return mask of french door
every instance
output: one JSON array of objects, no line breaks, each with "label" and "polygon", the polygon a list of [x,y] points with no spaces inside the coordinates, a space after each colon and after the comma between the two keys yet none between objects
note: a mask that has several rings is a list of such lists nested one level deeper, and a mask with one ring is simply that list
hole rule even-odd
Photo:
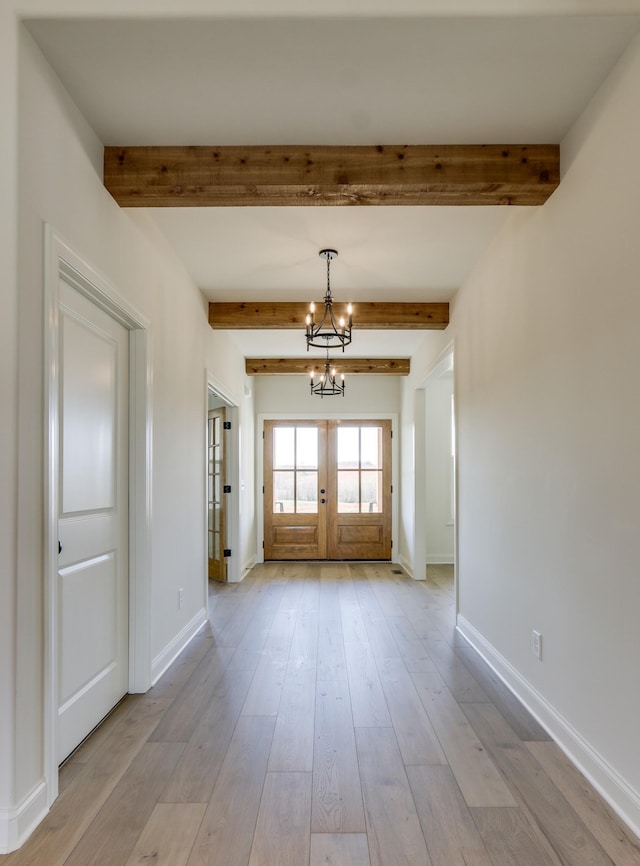
[{"label": "french door", "polygon": [[316,420],[312,421],[266,421],[264,432],[264,560],[296,559],[363,560],[387,560],[391,558],[391,421]]},{"label": "french door", "polygon": [[208,515],[207,519],[208,543],[208,577],[223,582],[227,581],[227,568],[225,556],[225,500],[224,496],[225,476],[225,441],[224,430],[225,412],[224,407],[208,411],[207,442],[207,495]]}]

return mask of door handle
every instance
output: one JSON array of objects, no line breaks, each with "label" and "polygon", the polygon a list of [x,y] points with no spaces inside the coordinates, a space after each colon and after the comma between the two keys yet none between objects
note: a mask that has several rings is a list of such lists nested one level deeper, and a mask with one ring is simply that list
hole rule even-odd
[{"label": "door handle", "polygon": [[61,553],[63,548],[61,543],[59,539],[58,544],[58,550],[59,556]]},{"label": "door handle", "polygon": [[320,492],[321,494],[325,494],[326,490],[325,489],[321,489]]},{"label": "door handle", "polygon": [[325,504],[326,501],[325,498],[321,498],[320,502],[323,504]]}]

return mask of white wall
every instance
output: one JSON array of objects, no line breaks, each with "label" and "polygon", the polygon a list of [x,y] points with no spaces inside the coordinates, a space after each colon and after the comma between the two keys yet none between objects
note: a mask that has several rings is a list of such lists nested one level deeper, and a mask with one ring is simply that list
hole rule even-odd
[{"label": "white wall", "polygon": [[[640,561],[640,406],[638,376],[640,365],[638,262],[640,114],[640,42],[637,38],[562,145],[563,177],[559,188],[542,208],[515,212],[455,301],[448,339],[454,338],[458,441],[459,625],[531,707],[635,829],[640,831],[640,752],[637,735],[640,701],[638,685],[640,585],[637,566]],[[543,632],[543,661],[534,659],[531,648],[532,628]],[[413,381],[404,395],[405,412],[410,417]]]},{"label": "white wall", "polygon": [[[106,277],[108,283],[151,322],[152,392],[153,413],[151,655],[156,659],[203,607],[205,564],[204,507],[205,442],[205,368],[215,364],[220,379],[241,405],[244,398],[243,362],[233,346],[208,328],[206,303],[145,211],[122,212],[101,184],[102,145],[74,107],[29,36],[23,31],[20,35],[19,80],[19,170],[18,319],[17,324],[19,385],[17,469],[16,604],[5,609],[16,612],[16,664],[9,676],[16,676],[15,706],[10,698],[15,690],[3,683],[1,725],[9,730],[1,748],[14,757],[2,756],[2,808],[18,808],[43,777],[43,756],[43,455],[45,438],[43,329],[44,223],[50,224],[75,252]],[[178,611],[178,587],[184,587],[184,607]],[[12,668],[10,651],[3,669]],[[10,731],[16,717],[15,735]]]},{"label": "white wall", "polygon": [[[328,414],[345,413],[369,413],[372,418],[377,412],[398,412],[400,408],[402,377],[354,375],[345,377],[345,396],[321,397],[310,395],[309,378],[303,375],[292,376],[261,376],[253,377],[256,414],[275,413],[312,413],[321,418]],[[304,343],[304,335],[301,331],[301,342]]]},{"label": "white wall", "polygon": [[426,560],[428,564],[454,563],[454,533],[452,507],[451,401],[453,390],[453,379],[451,371],[428,380],[425,390],[425,501]]}]

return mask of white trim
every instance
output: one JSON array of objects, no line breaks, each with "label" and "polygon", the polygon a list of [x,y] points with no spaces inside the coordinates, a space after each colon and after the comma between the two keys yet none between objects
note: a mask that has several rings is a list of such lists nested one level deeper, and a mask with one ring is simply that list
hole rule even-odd
[{"label": "white trim", "polygon": [[149,321],[120,295],[105,278],[80,257],[58,236],[50,225],[45,224],[44,337],[47,372],[45,383],[45,509],[44,532],[45,551],[44,686],[43,730],[44,750],[44,770],[47,806],[51,805],[58,795],[58,766],[57,657],[58,653],[56,576],[57,560],[59,481],[58,451],[59,433],[58,401],[59,383],[59,281],[60,277],[130,330],[130,340],[129,567],[129,692],[145,692],[151,685],[150,627],[151,623],[151,532],[152,424],[150,334]]},{"label": "white trim", "polygon": [[430,380],[442,374],[453,361],[453,420],[456,460],[454,461],[453,504],[454,518],[452,523],[454,531],[453,546],[453,563],[449,555],[444,558],[436,554],[431,555],[427,548],[425,533],[422,529],[426,516],[426,500],[424,483],[414,483],[414,515],[413,568],[420,574],[426,575],[427,564],[454,564],[454,589],[456,614],[459,609],[459,592],[457,572],[459,528],[458,521],[455,517],[458,513],[458,481],[459,469],[457,461],[458,448],[457,403],[457,386],[455,356],[455,339],[449,342],[418,378],[419,385],[414,389],[414,478],[424,480],[426,471],[425,450],[427,446],[426,437],[426,416],[427,406],[426,389]]},{"label": "white trim", "polygon": [[399,441],[400,433],[398,413],[351,413],[347,412],[329,413],[298,413],[259,413],[257,417],[255,444],[256,453],[255,458],[256,546],[255,563],[264,563],[264,499],[263,486],[264,464],[264,451],[263,442],[264,422],[268,420],[321,420],[391,420],[392,442],[392,484],[394,491],[392,495],[392,551],[391,562],[399,565],[399,520],[398,515],[401,490],[399,467]]},{"label": "white trim", "polygon": [[156,683],[180,654],[197,634],[207,621],[207,612],[206,608],[201,608],[189,622],[183,628],[152,661],[151,676],[151,684],[155,685]]},{"label": "white trim", "polygon": [[401,567],[411,579],[425,579],[426,575],[422,578],[416,578],[413,572],[412,563],[408,560],[402,555],[400,555],[398,563]]},{"label": "white trim", "polygon": [[9,810],[0,810],[0,855],[7,854],[19,848],[26,840],[37,826],[44,818],[49,810],[47,802],[47,786],[45,781],[41,781],[23,800],[16,808]]},{"label": "white trim", "polygon": [[478,630],[462,616],[458,614],[456,627],[458,632],[486,662],[546,730],[557,744],[619,816],[636,835],[640,835],[640,795],[582,736],[483,636]]},{"label": "white trim", "polygon": [[251,558],[248,562],[246,562],[242,569],[240,580],[243,580],[246,575],[252,570],[256,563],[255,558]]},{"label": "white trim", "polygon": [[427,565],[454,565],[453,559],[450,553],[440,555],[434,554],[429,553],[427,557]]}]

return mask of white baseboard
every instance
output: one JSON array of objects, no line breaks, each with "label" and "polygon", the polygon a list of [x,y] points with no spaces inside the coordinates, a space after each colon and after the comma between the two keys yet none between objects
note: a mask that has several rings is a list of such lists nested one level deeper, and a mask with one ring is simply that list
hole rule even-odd
[{"label": "white baseboard", "polygon": [[185,626],[167,646],[152,660],[151,680],[151,684],[154,685],[177,657],[184,649],[207,621],[207,611],[203,607]]},{"label": "white baseboard", "polygon": [[453,558],[451,554],[444,554],[440,555],[436,554],[429,554],[427,558],[427,565],[453,565]]},{"label": "white baseboard", "polygon": [[419,579],[421,578],[416,578],[413,572],[413,563],[407,559],[401,554],[398,559],[398,563],[411,579]]},{"label": "white baseboard", "polygon": [[251,558],[243,567],[240,577],[240,581],[244,579],[246,576],[253,568],[256,564],[255,558]]},{"label": "white baseboard", "polygon": [[640,793],[633,788],[555,709],[462,615],[457,616],[457,630],[479,654],[547,731],[557,744],[632,831],[640,837]]},{"label": "white baseboard", "polygon": [[0,854],[7,854],[19,848],[28,838],[49,811],[47,803],[47,786],[43,780],[36,787],[16,808],[0,810]]}]

